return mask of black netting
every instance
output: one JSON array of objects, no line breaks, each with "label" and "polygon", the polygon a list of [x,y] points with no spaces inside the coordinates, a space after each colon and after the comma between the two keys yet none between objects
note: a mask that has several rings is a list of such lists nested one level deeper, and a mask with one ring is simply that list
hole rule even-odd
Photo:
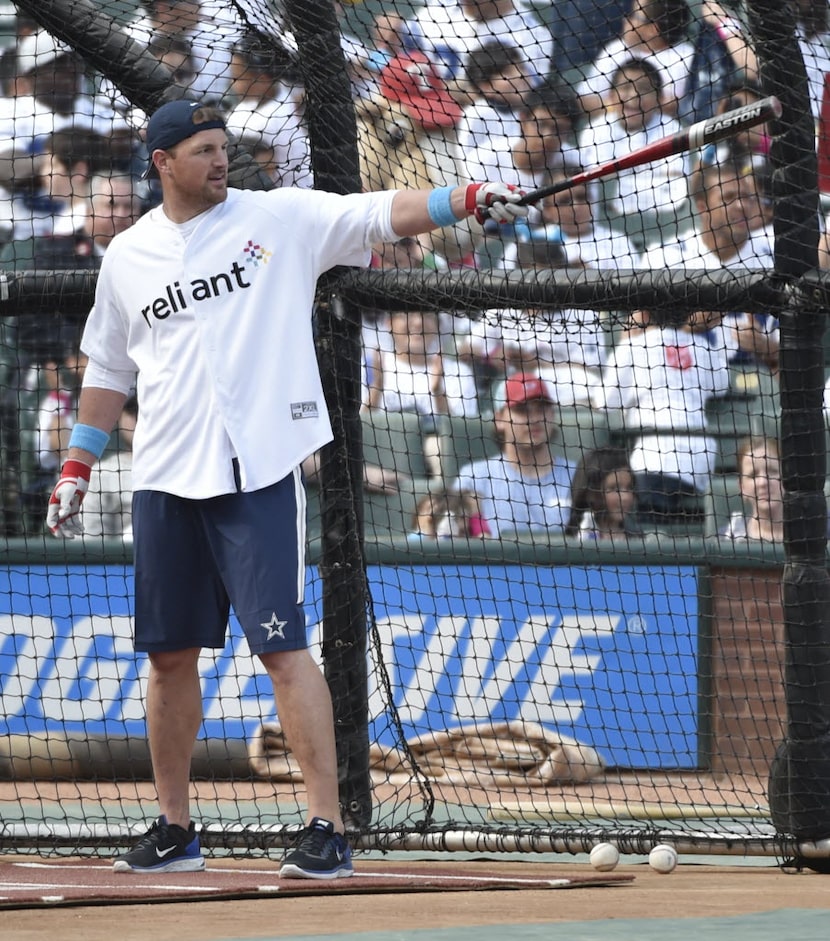
[{"label": "black netting", "polygon": [[[330,5],[312,0],[36,0],[22,0],[1,22],[0,175],[0,527],[5,538],[0,574],[0,797],[2,846],[107,849],[126,841],[153,801],[143,708],[148,665],[131,653],[130,415],[124,415],[92,488],[86,536],[65,545],[44,534],[45,507],[66,447],[84,367],[79,340],[109,241],[162,201],[145,142],[146,116],[166,101],[191,97],[222,112],[230,135],[230,185],[244,189],[313,188],[341,194],[502,182],[527,192],[556,189],[508,224],[470,215],[454,224],[372,246],[369,268],[335,268],[321,278],[312,320],[334,441],[304,462],[308,500],[307,626],[333,692],[343,813],[366,846],[579,851],[607,837],[632,854],[666,840],[693,852],[802,853],[790,840],[828,837],[824,778],[827,702],[825,333],[828,183],[825,74],[830,68],[830,30],[825,3],[754,0],[745,4],[668,0],[392,0]],[[299,821],[306,794],[267,685],[233,617],[225,650],[200,662],[206,713],[193,763],[195,806],[208,845],[254,852],[283,841],[281,826]],[[774,96],[782,114],[612,173],[585,172]]]}]

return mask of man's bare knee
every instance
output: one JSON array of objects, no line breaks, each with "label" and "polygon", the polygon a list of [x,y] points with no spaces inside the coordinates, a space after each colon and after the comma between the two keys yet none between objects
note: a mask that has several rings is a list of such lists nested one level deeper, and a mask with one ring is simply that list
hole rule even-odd
[{"label": "man's bare knee", "polygon": [[156,651],[149,654],[150,663],[157,676],[163,677],[184,675],[196,670],[200,651],[198,647],[174,651]]}]

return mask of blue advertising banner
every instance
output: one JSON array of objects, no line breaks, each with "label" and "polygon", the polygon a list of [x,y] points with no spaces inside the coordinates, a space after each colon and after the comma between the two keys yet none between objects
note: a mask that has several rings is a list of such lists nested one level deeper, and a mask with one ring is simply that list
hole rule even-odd
[{"label": "blue advertising banner", "polygon": [[[698,610],[695,568],[616,567],[456,566],[370,567],[369,580],[382,648],[404,734],[407,738],[472,723],[524,719],[595,747],[609,766],[689,769],[698,765]],[[143,735],[147,660],[132,653],[131,568],[123,566],[60,567],[0,568],[0,730],[5,735],[76,729],[90,733]],[[238,623],[232,618],[225,649],[203,654],[200,665],[205,703],[204,734],[210,737],[249,737],[264,719],[274,719],[273,697],[267,677],[249,653]],[[381,689],[369,690],[373,739],[392,747],[391,733]],[[307,587],[307,617],[311,642],[317,645],[321,613],[320,582],[312,570]]]}]

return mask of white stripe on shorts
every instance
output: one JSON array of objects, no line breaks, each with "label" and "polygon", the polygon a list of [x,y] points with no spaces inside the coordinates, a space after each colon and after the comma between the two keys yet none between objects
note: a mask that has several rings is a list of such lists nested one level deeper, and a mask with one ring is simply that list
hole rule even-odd
[{"label": "white stripe on shorts", "polygon": [[296,466],[293,472],[295,499],[297,509],[296,520],[298,563],[297,570],[297,602],[302,603],[304,599],[304,594],[306,574],[306,563],[307,509],[307,494],[303,483],[301,466]]}]

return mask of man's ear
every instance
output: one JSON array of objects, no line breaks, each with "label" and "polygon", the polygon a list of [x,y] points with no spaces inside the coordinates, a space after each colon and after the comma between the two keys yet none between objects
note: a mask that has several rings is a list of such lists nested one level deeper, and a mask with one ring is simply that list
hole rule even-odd
[{"label": "man's ear", "polygon": [[167,151],[158,149],[153,152],[150,158],[160,177],[164,173],[168,172],[169,168],[170,156]]}]

